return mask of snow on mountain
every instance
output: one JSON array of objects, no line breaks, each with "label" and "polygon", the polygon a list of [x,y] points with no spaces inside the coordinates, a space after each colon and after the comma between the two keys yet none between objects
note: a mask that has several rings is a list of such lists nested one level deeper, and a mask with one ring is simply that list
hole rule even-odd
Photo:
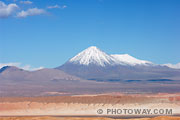
[{"label": "snow on mountain", "polygon": [[165,66],[170,67],[168,68],[180,69],[180,63],[174,64],[169,63],[167,64],[162,64]]},{"label": "snow on mountain", "polygon": [[94,64],[100,66],[110,65],[114,63],[114,58],[110,56],[96,47],[94,46],[92,46],[88,48],[81,52],[77,55],[71,59],[70,58],[69,62],[77,64],[85,65]]},{"label": "snow on mountain", "polygon": [[114,54],[110,56],[114,57],[116,60],[117,65],[119,63],[123,63],[129,65],[134,65],[132,66],[137,65],[148,65],[153,63],[148,61],[142,60],[140,60],[133,57],[127,54]]},{"label": "snow on mountain", "polygon": [[121,54],[109,55],[102,51],[96,47],[94,46],[92,46],[88,48],[81,52],[77,55],[69,60],[70,63],[78,64],[83,65],[87,65],[94,64],[99,66],[103,66],[104,67],[106,65],[132,65],[130,66],[139,65],[147,65],[152,64],[152,63],[148,61],[142,60],[137,59],[127,54]]}]

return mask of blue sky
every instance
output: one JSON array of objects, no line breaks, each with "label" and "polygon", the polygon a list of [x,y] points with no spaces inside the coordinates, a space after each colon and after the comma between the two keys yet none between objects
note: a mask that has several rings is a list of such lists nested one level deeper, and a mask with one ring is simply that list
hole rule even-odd
[{"label": "blue sky", "polygon": [[[46,67],[56,67],[62,64],[82,50],[92,45],[97,47],[110,54],[120,54],[127,53],[137,58],[151,61],[158,64],[171,63],[175,64],[180,62],[180,16],[180,0],[28,0],[1,0],[0,9],[0,63],[12,63],[16,62],[35,67],[43,66]],[[6,11],[9,6],[12,11]]]}]

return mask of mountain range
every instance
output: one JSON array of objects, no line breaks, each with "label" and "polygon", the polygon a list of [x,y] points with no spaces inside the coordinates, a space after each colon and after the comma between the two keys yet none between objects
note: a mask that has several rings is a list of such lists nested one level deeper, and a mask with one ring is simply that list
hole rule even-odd
[{"label": "mountain range", "polygon": [[34,71],[29,71],[13,66],[5,66],[0,69],[0,96],[19,96],[52,95],[51,92],[54,95],[69,94],[99,93],[110,92],[175,92],[180,91],[179,84],[180,86],[180,69],[171,68],[165,65],[161,65],[155,64],[149,61],[137,59],[127,54],[116,54],[110,55],[106,53],[94,46],[91,46],[78,54],[59,67],[53,68],[46,68]]},{"label": "mountain range", "polygon": [[174,69],[164,65],[158,65],[151,62],[150,61],[142,60],[137,59],[127,54],[116,54],[110,55],[102,51],[96,47],[95,46],[91,46],[78,54],[72,58],[64,64],[63,65],[56,68],[57,69],[64,71],[67,73],[86,79],[93,80],[101,80],[105,81],[110,80],[137,80],[158,79],[174,79],[179,80],[180,78],[180,69]]}]

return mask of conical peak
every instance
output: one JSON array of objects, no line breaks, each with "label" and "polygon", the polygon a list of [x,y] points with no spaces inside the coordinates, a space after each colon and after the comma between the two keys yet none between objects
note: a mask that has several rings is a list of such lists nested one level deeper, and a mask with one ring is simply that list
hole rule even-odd
[{"label": "conical peak", "polygon": [[99,49],[95,46],[91,46],[86,49]]},{"label": "conical peak", "polygon": [[[90,55],[101,53],[105,53],[104,52],[100,50],[100,49],[95,46],[90,46],[92,47],[89,47],[81,52],[82,53],[83,52]],[[93,54],[88,54],[91,53]]]},{"label": "conical peak", "polygon": [[152,64],[151,62],[143,60],[140,60],[133,57],[128,54],[119,54],[109,55],[99,49],[95,46],[91,46],[84,50],[68,61],[68,62],[76,64],[85,65],[89,65],[93,64],[99,66],[103,66],[103,67],[107,65],[132,65],[130,66],[139,65],[147,65]]},{"label": "conical peak", "polygon": [[100,49],[95,46],[90,46],[92,47],[89,47],[81,52],[92,52],[93,54],[93,52],[97,53],[98,52],[102,52]]},{"label": "conical peak", "polygon": [[85,65],[94,64],[100,66],[105,66],[106,64],[110,64],[112,62],[111,58],[112,57],[108,55],[104,52],[99,49],[95,46],[90,46],[92,47],[89,47],[81,52],[77,55],[71,59],[70,59],[69,63],[70,62],[78,64]]}]

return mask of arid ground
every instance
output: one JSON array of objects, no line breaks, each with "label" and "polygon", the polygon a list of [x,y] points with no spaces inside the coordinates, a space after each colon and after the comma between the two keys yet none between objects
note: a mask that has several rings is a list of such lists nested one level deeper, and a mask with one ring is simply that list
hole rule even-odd
[{"label": "arid ground", "polygon": [[[0,116],[7,116],[0,119],[1,120],[26,120],[24,119],[32,120],[30,119],[37,120],[45,118],[43,117],[21,117],[17,118],[12,116],[71,116],[97,116],[101,117],[108,116],[126,116],[128,118],[134,118],[133,115],[136,115],[136,117],[144,117],[149,119],[141,119],[144,120],[161,120],[161,118],[152,118],[152,116],[178,116],[180,115],[180,93],[168,94],[169,93],[147,94],[132,94],[108,93],[110,94],[87,95],[65,96],[53,96],[31,97],[0,97]],[[144,109],[152,109],[150,110],[159,109],[157,110],[166,109],[172,109],[172,114],[163,113],[153,114],[155,113],[149,114],[137,114],[111,113],[107,113],[107,109]],[[79,117],[81,118],[73,118],[51,117],[46,119],[59,120],[69,119],[67,120],[75,119],[80,120],[87,119],[89,118]],[[112,120],[109,118],[96,118],[92,117],[88,119],[99,120],[99,119],[108,120]],[[177,120],[180,118],[172,118],[172,120]],[[99,108],[101,111],[101,113],[98,112]],[[165,118],[163,117],[162,120],[166,120]],[[167,117],[167,120],[170,120],[169,117]],[[120,118],[122,117],[117,117]]]},{"label": "arid ground", "polygon": [[[96,117],[90,118],[92,117],[87,118],[89,117],[82,117],[84,118],[80,117],[0,117],[0,120],[125,120],[123,119],[116,119],[110,118]],[[180,117],[176,117],[164,116],[159,116],[161,117],[147,118],[143,118],[131,119],[127,119],[130,120],[180,120]]]}]

